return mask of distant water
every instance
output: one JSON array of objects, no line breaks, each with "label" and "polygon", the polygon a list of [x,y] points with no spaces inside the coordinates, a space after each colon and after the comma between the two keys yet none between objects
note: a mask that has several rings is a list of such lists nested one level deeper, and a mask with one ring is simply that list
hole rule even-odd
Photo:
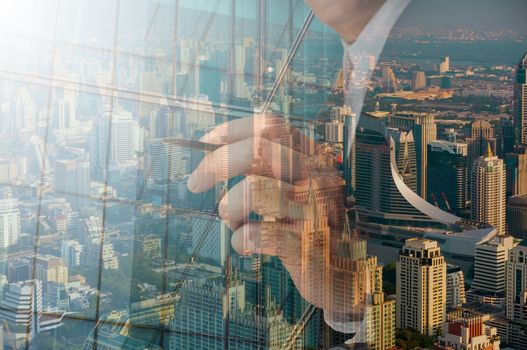
[{"label": "distant water", "polygon": [[464,66],[473,65],[513,65],[519,62],[520,58],[527,50],[527,43],[508,40],[494,40],[469,42],[449,41],[433,42],[428,44],[416,43],[413,41],[397,39],[388,41],[381,59],[391,59],[399,61],[412,62],[422,62],[426,60],[435,61],[439,61],[442,57],[449,56],[452,64]]}]

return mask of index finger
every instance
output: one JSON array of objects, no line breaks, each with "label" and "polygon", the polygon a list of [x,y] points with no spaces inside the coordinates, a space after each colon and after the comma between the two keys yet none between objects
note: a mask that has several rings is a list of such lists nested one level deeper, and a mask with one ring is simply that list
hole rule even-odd
[{"label": "index finger", "polygon": [[248,117],[234,120],[221,124],[205,135],[199,140],[202,142],[212,144],[228,144],[237,142],[253,136],[259,136],[269,130],[278,131],[283,130],[288,127],[286,121],[282,118],[278,116],[269,114],[265,114],[252,117]]}]

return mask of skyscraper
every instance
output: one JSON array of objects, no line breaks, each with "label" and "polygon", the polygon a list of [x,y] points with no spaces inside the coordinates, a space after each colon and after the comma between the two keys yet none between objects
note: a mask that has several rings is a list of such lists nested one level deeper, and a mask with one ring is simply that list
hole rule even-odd
[{"label": "skyscraper", "polygon": [[513,152],[506,154],[504,160],[506,167],[506,192],[508,198],[510,196],[527,195],[527,151],[525,147],[516,147]]},{"label": "skyscraper", "polygon": [[168,143],[166,139],[158,138],[156,139],[152,139],[147,142],[147,152],[145,156],[145,176],[148,181],[156,181],[160,183],[166,183],[180,176],[180,177],[188,174],[190,165],[190,152],[189,148],[184,147]]},{"label": "skyscraper", "polygon": [[492,126],[489,122],[480,120],[475,122],[471,124],[471,136],[466,138],[466,142],[468,146],[468,156],[469,172],[472,168],[475,160],[482,156],[486,155],[489,144],[494,155],[496,152],[496,140],[494,136],[494,130]]},{"label": "skyscraper", "polygon": [[428,178],[427,195],[427,199],[430,203],[438,205],[441,209],[451,211],[458,214],[467,208],[469,199],[467,185],[468,187],[467,150],[467,144],[454,143],[438,140],[428,144],[428,155],[427,172]]},{"label": "skyscraper", "polygon": [[499,305],[503,304],[506,285],[506,264],[509,257],[509,252],[515,247],[514,239],[509,235],[504,237],[498,237],[486,243],[476,245],[475,250],[474,277],[471,287],[467,294],[467,299],[469,303],[475,302]]},{"label": "skyscraper", "polygon": [[481,222],[485,222],[493,226],[503,235],[506,231],[506,183],[505,185],[506,175],[503,160],[493,155],[490,144],[487,144],[488,150],[486,156],[478,158],[475,162],[472,170],[471,183],[471,218]]},{"label": "skyscraper", "polygon": [[427,145],[431,142],[436,140],[437,136],[437,129],[435,121],[435,116],[424,113],[402,112],[398,112],[391,118],[390,123],[392,127],[407,131],[412,130],[413,133],[416,151],[417,177],[417,192],[422,198],[426,198],[428,150]]},{"label": "skyscraper", "polygon": [[527,195],[523,195],[521,196],[516,196],[509,198],[507,206],[507,229],[509,234],[519,239],[527,239]]},{"label": "skyscraper", "polygon": [[5,288],[5,293],[3,298],[0,302],[0,319],[5,320],[12,332],[15,333],[15,337],[29,342],[39,331],[39,327],[42,314],[42,283],[37,280],[29,280],[8,284]]},{"label": "skyscraper", "polygon": [[342,238],[337,242],[336,253],[331,256],[330,284],[332,289],[331,295],[342,295],[333,302],[340,303],[345,303],[349,305],[335,305],[330,310],[331,315],[325,314],[325,318],[334,321],[338,321],[338,310],[360,310],[359,304],[368,304],[361,298],[365,295],[372,294],[371,304],[365,306],[365,321],[360,333],[356,335],[356,340],[368,344],[368,349],[375,350],[382,350],[392,348],[395,344],[395,300],[385,300],[382,284],[382,267],[377,264],[377,257],[366,254],[367,246],[366,240],[353,237],[346,221]]},{"label": "skyscraper", "polygon": [[527,302],[527,241],[523,240],[522,243],[512,250],[507,265],[506,316],[510,322],[508,332],[508,343],[513,347],[519,349],[527,349],[527,332],[525,328],[527,324],[527,310],[526,306]]},{"label": "skyscraper", "polygon": [[518,144],[527,145],[527,52],[520,61],[517,68],[515,82],[514,107],[514,123],[516,130],[516,138]]},{"label": "skyscraper", "polygon": [[[117,109],[113,111],[105,111],[103,116],[94,131],[94,137],[92,141],[93,150],[95,175],[100,176],[107,167],[107,164],[114,165],[122,165],[127,163],[136,159],[136,151],[140,150],[142,144],[139,137],[139,128],[131,113],[121,109]],[[110,148],[108,153],[108,147]]]},{"label": "skyscraper", "polygon": [[21,227],[20,226],[20,212],[18,208],[18,201],[15,199],[2,199],[0,202],[0,248],[8,248],[16,243],[20,234]]},{"label": "skyscraper", "polygon": [[67,160],[57,160],[55,163],[55,189],[57,190],[58,194],[64,196],[70,203],[74,209],[78,210],[83,207],[91,205],[90,196],[90,162],[79,159],[69,159]]},{"label": "skyscraper", "polygon": [[355,187],[355,174],[356,168],[355,159],[356,155],[355,142],[355,136],[357,125],[357,115],[351,112],[351,108],[347,107],[346,111],[339,110],[339,116],[343,119],[344,123],[343,157],[344,177],[346,184],[346,191],[347,195],[353,194]]},{"label": "skyscraper", "polygon": [[438,246],[437,242],[418,238],[406,240],[405,244],[400,252],[397,264],[397,329],[412,329],[424,334],[432,336],[441,328],[445,319],[446,307],[446,264]]},{"label": "skyscraper", "polygon": [[466,303],[465,285],[465,281],[464,274],[462,270],[459,266],[451,265],[447,265],[446,290],[446,306],[451,309],[460,307]]},{"label": "skyscraper", "polygon": [[501,118],[499,122],[496,126],[496,139],[497,143],[496,147],[498,156],[503,159],[507,153],[513,152],[515,140],[515,132],[513,123],[511,119],[507,118]]}]

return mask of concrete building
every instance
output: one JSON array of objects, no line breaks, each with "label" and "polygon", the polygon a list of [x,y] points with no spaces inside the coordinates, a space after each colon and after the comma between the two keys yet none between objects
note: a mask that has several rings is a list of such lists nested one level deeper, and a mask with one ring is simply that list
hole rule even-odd
[{"label": "concrete building", "polygon": [[439,73],[442,74],[450,71],[450,62],[449,57],[445,57],[443,61],[440,63],[439,68]]},{"label": "concrete building", "polygon": [[92,204],[90,198],[90,162],[77,159],[69,159],[67,160],[57,160],[55,163],[55,188],[60,196],[64,196],[74,209],[78,210],[83,207],[89,206]]},{"label": "concrete building", "polygon": [[468,159],[469,173],[472,168],[474,163],[479,157],[487,155],[488,146],[490,146],[493,154],[497,153],[496,152],[496,139],[494,135],[494,129],[490,123],[484,120],[480,120],[471,124],[470,137],[466,137],[466,142],[468,146]]},{"label": "concrete building", "polygon": [[[83,252],[81,256],[81,264],[85,267],[89,269],[98,270],[101,263],[104,270],[117,270],[119,267],[119,260],[114,251],[112,242],[106,242],[102,243],[98,240],[94,240],[93,242],[89,242],[84,245]],[[103,244],[102,249],[101,248],[101,244]],[[101,252],[102,250],[102,258],[101,256]]]},{"label": "concrete building", "polygon": [[452,309],[460,307],[466,303],[465,285],[465,281],[464,274],[462,270],[459,266],[451,265],[447,265],[446,290],[446,304],[447,308]]},{"label": "concrete building", "polygon": [[506,300],[506,316],[509,321],[508,344],[517,349],[526,349],[527,347],[527,265],[527,241],[524,241],[512,250],[507,263],[507,277]]},{"label": "concrete building", "polygon": [[440,140],[428,143],[428,154],[427,173],[428,177],[427,194],[427,201],[438,206],[444,210],[451,211],[457,214],[467,209],[469,201],[468,188],[468,178],[469,174],[467,160],[468,149],[466,144],[460,143],[455,143]]},{"label": "concrete building", "polygon": [[[364,308],[364,322],[359,333],[354,337],[356,341],[366,344],[370,350],[383,350],[393,348],[395,344],[395,330],[396,318],[394,300],[385,300],[382,283],[382,266],[377,265],[377,257],[366,254],[367,242],[351,232],[346,220],[342,237],[337,243],[336,252],[331,258],[330,281],[331,290],[329,296],[341,295],[332,302],[332,307],[325,311],[324,318],[333,322],[344,322],[349,321],[349,314],[359,315]],[[363,307],[365,303],[364,297],[368,292],[369,288],[372,296],[372,303]],[[340,315],[339,310],[347,310]],[[359,318],[361,316],[353,316]],[[344,305],[338,303],[345,303]]]},{"label": "concrete building", "polygon": [[7,248],[14,245],[17,241],[20,234],[20,212],[18,206],[18,200],[9,198],[11,199],[4,199],[0,200],[0,248]]},{"label": "concrete building", "polygon": [[434,335],[442,326],[445,319],[446,307],[446,264],[436,241],[415,238],[406,240],[397,262],[397,329],[411,329],[430,336]]},{"label": "concrete building", "polygon": [[512,196],[527,195],[527,151],[525,147],[518,147],[511,153],[505,154],[504,160],[506,167],[506,189],[507,197]]},{"label": "concrete building", "polygon": [[37,280],[28,280],[6,285],[4,296],[0,303],[0,319],[4,320],[8,325],[10,330],[15,338],[16,344],[23,344],[30,341],[39,331],[39,325],[42,315],[42,283]]},{"label": "concrete building", "polygon": [[332,122],[330,123],[326,123],[325,126],[325,140],[326,142],[335,143],[343,143],[344,141],[344,123],[336,122]]},{"label": "concrete building", "polygon": [[442,328],[442,334],[434,345],[434,350],[457,350],[461,349],[472,350],[500,350],[500,339],[497,333],[497,329],[484,324],[484,316],[468,310],[461,309],[452,312],[447,315],[447,319]]},{"label": "concrete building", "polygon": [[471,216],[473,220],[490,224],[498,230],[503,236],[506,232],[506,190],[505,185],[506,175],[503,161],[494,155],[489,144],[486,156],[478,158],[474,163],[471,178]]},{"label": "concrete building", "polygon": [[515,86],[514,103],[514,123],[517,135],[517,143],[524,145],[527,145],[527,70],[527,52],[519,62],[516,72]]},{"label": "concrete building", "polygon": [[47,282],[55,282],[60,284],[64,284],[68,282],[68,267],[64,265],[63,259],[53,256],[49,255],[39,255],[34,259],[35,278],[42,282],[43,288],[45,290],[47,290]]},{"label": "concrete building", "polygon": [[467,297],[469,303],[477,302],[481,303],[497,305],[503,305],[505,297],[506,283],[506,266],[510,252],[516,244],[513,237],[509,236],[502,236],[494,239],[487,243],[476,245],[475,250],[474,279],[469,291]]},{"label": "concrete building", "polygon": [[64,262],[67,267],[72,267],[79,266],[81,262],[81,257],[83,246],[79,242],[72,240],[66,240],[62,241],[61,248],[61,256]]}]

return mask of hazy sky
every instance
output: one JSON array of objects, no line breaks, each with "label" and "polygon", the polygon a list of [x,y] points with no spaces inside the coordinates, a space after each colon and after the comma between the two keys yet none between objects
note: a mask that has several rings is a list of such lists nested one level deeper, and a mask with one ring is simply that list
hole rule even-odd
[{"label": "hazy sky", "polygon": [[497,28],[516,29],[527,33],[527,0],[414,0],[411,4],[400,20],[398,26],[427,26],[434,27],[441,26],[453,28],[458,28],[462,27],[480,29],[493,29]]}]

